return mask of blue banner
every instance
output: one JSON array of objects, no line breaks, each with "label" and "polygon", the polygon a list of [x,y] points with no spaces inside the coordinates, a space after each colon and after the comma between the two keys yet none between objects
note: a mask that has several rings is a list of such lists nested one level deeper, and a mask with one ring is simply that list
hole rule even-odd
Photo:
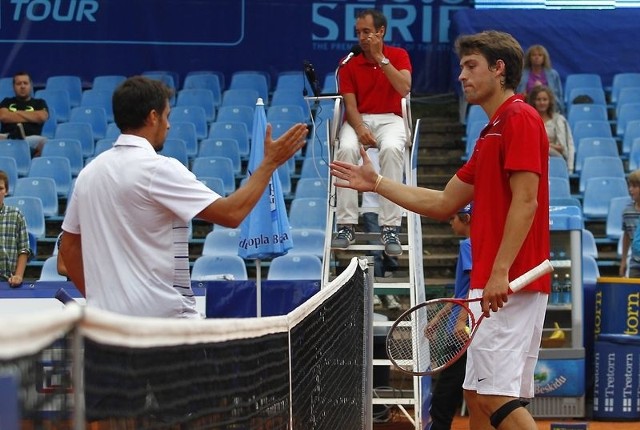
[{"label": "blue banner", "polygon": [[240,70],[266,70],[272,76],[272,89],[278,72],[302,69],[303,59],[312,62],[320,76],[334,72],[338,62],[357,41],[354,30],[356,13],[361,9],[374,8],[382,10],[388,18],[386,43],[408,49],[413,65],[413,93],[437,93],[450,91],[451,45],[449,39],[449,24],[454,11],[470,7],[472,0],[395,0],[379,1],[337,0],[331,1],[208,0],[0,0],[0,54],[4,60],[0,74],[5,77],[21,70],[29,70],[36,84],[43,85],[49,75],[79,74],[88,87],[95,75],[112,74],[132,75],[151,70],[167,70],[177,72],[182,78],[191,70],[215,70],[223,72],[229,81],[231,73]]}]

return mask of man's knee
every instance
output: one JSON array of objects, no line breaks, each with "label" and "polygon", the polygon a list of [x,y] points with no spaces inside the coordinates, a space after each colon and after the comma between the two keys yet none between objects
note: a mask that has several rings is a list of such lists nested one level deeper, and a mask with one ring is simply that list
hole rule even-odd
[{"label": "man's knee", "polygon": [[519,399],[514,399],[505,403],[494,411],[490,416],[490,420],[491,424],[495,429],[499,429],[500,424],[515,410],[521,407],[525,407],[528,402],[524,402]]}]

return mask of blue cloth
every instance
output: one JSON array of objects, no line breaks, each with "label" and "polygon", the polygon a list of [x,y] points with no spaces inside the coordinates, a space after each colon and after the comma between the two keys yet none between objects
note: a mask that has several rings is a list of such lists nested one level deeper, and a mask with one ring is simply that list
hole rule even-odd
[{"label": "blue cloth", "polygon": [[[276,170],[272,175],[269,185],[254,208],[241,224],[241,228],[238,255],[246,259],[258,259],[273,258],[285,254],[293,247],[287,213],[278,172]],[[264,105],[260,99],[255,108],[250,155],[247,171],[250,176],[260,164],[264,156],[264,141],[267,122]]]}]

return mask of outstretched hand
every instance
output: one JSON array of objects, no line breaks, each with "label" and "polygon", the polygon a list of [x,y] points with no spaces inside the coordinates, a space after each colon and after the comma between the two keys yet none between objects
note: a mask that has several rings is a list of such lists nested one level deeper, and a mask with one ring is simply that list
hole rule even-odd
[{"label": "outstretched hand", "polygon": [[271,124],[267,124],[264,145],[264,159],[272,162],[279,166],[288,160],[305,145],[308,128],[306,124],[296,123],[276,140],[272,139],[272,128]]},{"label": "outstretched hand", "polygon": [[361,191],[373,191],[375,186],[378,174],[374,168],[365,150],[361,145],[360,152],[363,161],[363,165],[356,165],[346,162],[336,160],[329,165],[331,175],[339,179],[335,183],[336,187],[349,188]]}]

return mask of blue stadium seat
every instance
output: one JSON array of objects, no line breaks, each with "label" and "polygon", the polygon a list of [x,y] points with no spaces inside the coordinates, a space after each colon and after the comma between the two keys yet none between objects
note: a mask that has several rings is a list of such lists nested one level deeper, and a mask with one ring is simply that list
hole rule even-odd
[{"label": "blue stadium seat", "polygon": [[208,73],[203,72],[194,74],[190,73],[185,77],[183,89],[207,89],[212,92],[214,105],[217,109],[221,105],[223,84],[220,80],[220,78],[218,74],[212,72]]},{"label": "blue stadium seat", "polygon": [[268,74],[258,71],[237,71],[232,74],[229,89],[251,89],[257,91],[259,95],[263,100],[265,104],[268,104],[268,99],[270,87],[269,82]]},{"label": "blue stadium seat", "polygon": [[43,211],[45,217],[57,217],[59,208],[58,203],[58,194],[57,194],[55,181],[51,178],[47,177],[26,177],[17,179],[14,197],[36,197],[40,199],[42,203]]},{"label": "blue stadium seat", "polygon": [[622,72],[614,74],[612,79],[612,83],[610,96],[610,100],[612,104],[616,105],[618,101],[618,95],[623,88],[630,87],[640,87],[640,73],[634,72]]},{"label": "blue stadium seat", "polygon": [[624,177],[596,177],[586,181],[583,202],[583,214],[586,219],[600,220],[605,221],[607,216],[611,199],[615,197],[621,197],[628,196],[627,182]]},{"label": "blue stadium seat", "polygon": [[623,138],[627,123],[634,120],[640,120],[640,102],[636,103],[626,103],[620,106],[616,120],[616,136]]},{"label": "blue stadium seat", "polygon": [[225,188],[224,184],[223,179],[219,177],[204,176],[200,176],[196,178],[210,189],[215,192],[221,196],[226,196]]},{"label": "blue stadium seat", "polygon": [[292,187],[291,174],[288,162],[283,164],[277,168],[278,175],[280,180],[281,188],[282,193],[285,198],[291,197],[292,191]]},{"label": "blue stadium seat", "polygon": [[307,122],[307,117],[305,117],[304,112],[300,106],[294,105],[271,105],[267,111],[267,122],[280,121],[287,121],[297,123],[302,123]]},{"label": "blue stadium seat", "polygon": [[245,124],[249,133],[252,132],[255,108],[250,106],[242,105],[226,105],[228,106],[223,106],[219,109],[216,120],[218,122],[240,122]]},{"label": "blue stadium seat", "polygon": [[62,197],[67,195],[71,184],[72,176],[69,159],[63,156],[42,156],[33,159],[31,165],[28,178],[52,178],[55,182],[55,188],[58,196]]},{"label": "blue stadium seat", "polygon": [[75,139],[49,139],[44,146],[41,154],[43,157],[54,156],[66,157],[69,161],[72,176],[77,176],[84,165],[84,161],[82,153],[82,147],[80,141]]},{"label": "blue stadium seat", "polygon": [[569,175],[568,168],[566,160],[562,157],[549,157],[549,177],[557,177],[569,179]]},{"label": "blue stadium seat", "polygon": [[577,87],[572,89],[568,96],[570,101],[567,104],[569,113],[573,108],[582,103],[574,103],[579,96],[587,96],[591,98],[590,104],[599,105],[606,105],[606,96],[603,88],[593,87]]},{"label": "blue stadium seat", "polygon": [[465,118],[465,123],[468,125],[475,121],[483,121],[485,125],[488,123],[489,119],[483,108],[479,105],[470,105],[467,114]]},{"label": "blue stadium seat", "polygon": [[213,94],[210,90],[199,88],[192,89],[184,89],[178,92],[176,107],[185,106],[200,106],[204,111],[206,123],[209,123],[215,120],[216,116],[216,103]]},{"label": "blue stadium seat", "polygon": [[70,107],[76,107],[80,105],[82,93],[82,81],[80,77],[76,75],[59,75],[48,77],[45,84],[45,89],[63,89],[69,92]]},{"label": "blue stadium seat", "polygon": [[621,237],[623,232],[622,223],[622,214],[626,206],[632,202],[632,201],[629,195],[625,196],[615,197],[610,199],[608,211],[605,224],[605,230],[606,236],[610,239],[617,240]]},{"label": "blue stadium seat", "polygon": [[112,93],[116,88],[119,85],[126,80],[126,76],[122,75],[98,75],[93,78],[92,85],[92,90],[103,90],[108,91]]},{"label": "blue stadium seat", "polygon": [[205,111],[201,106],[191,105],[176,105],[170,110],[169,121],[172,125],[175,122],[191,122],[195,125],[196,137],[199,140],[203,139],[207,136],[208,130],[208,126],[207,117]]},{"label": "blue stadium seat", "polygon": [[588,230],[583,228],[582,231],[582,254],[587,255],[593,257],[597,259],[598,257],[598,251],[596,243],[594,236],[592,232]]},{"label": "blue stadium seat", "polygon": [[234,170],[232,160],[226,157],[197,157],[194,158],[191,170],[196,177],[218,177],[222,179],[224,184],[225,192],[227,195],[235,191],[236,188]]},{"label": "blue stadium seat", "polygon": [[333,94],[337,93],[337,86],[335,74],[334,72],[328,72],[323,79],[322,83],[323,82],[321,90],[322,94]]},{"label": "blue stadium seat", "polygon": [[94,154],[95,142],[92,128],[90,124],[86,122],[65,122],[57,125],[55,135],[54,133],[54,138],[59,139],[75,139],[80,141],[82,146],[83,157],[87,158]]},{"label": "blue stadium seat", "polygon": [[294,198],[290,203],[288,215],[291,228],[297,228],[318,229],[324,231],[326,226],[327,208],[327,198]]},{"label": "blue stadium seat", "polygon": [[297,253],[299,254],[288,254],[274,258],[270,264],[267,276],[267,280],[320,280],[322,277],[322,263],[320,259],[317,255]]},{"label": "blue stadium seat", "polygon": [[293,246],[288,252],[288,255],[303,254],[310,254],[322,258],[324,253],[325,239],[325,233],[323,230],[298,228],[291,229],[291,235]]},{"label": "blue stadium seat", "polygon": [[572,106],[567,116],[569,127],[572,129],[576,122],[582,120],[595,120],[608,121],[607,106],[600,104],[577,104]]},{"label": "blue stadium seat", "polygon": [[72,108],[70,114],[69,121],[73,123],[88,123],[91,127],[94,141],[105,137],[108,122],[105,108],[101,107],[96,107],[78,106],[80,107]]},{"label": "blue stadium seat", "polygon": [[240,229],[224,228],[225,229],[215,228],[206,235],[203,246],[202,255],[224,255],[222,254],[238,255],[240,236]]},{"label": "blue stadium seat", "polygon": [[0,78],[0,101],[4,98],[10,97],[14,97],[16,95],[15,94],[13,86],[13,77],[2,77],[4,78]]},{"label": "blue stadium seat", "polygon": [[582,138],[577,146],[575,157],[574,171],[577,173],[581,171],[584,159],[591,157],[598,156],[619,157],[618,150],[618,146],[616,141],[613,137],[609,138],[591,137],[593,138]]},{"label": "blue stadium seat", "polygon": [[611,126],[608,121],[596,120],[583,120],[575,122],[572,132],[574,141],[574,145],[579,146],[579,143],[582,138],[592,137],[596,138],[613,137]]},{"label": "blue stadium seat", "polygon": [[97,141],[95,145],[94,156],[95,157],[107,150],[112,148],[115,141],[115,139],[113,138],[105,138]]},{"label": "blue stadium seat", "polygon": [[300,107],[303,111],[305,122],[309,122],[311,117],[309,104],[305,99],[303,94],[301,90],[283,89],[276,89],[273,93],[271,101],[271,106],[286,105],[295,105]]},{"label": "blue stadium seat", "polygon": [[638,87],[628,87],[621,89],[621,90],[618,96],[618,100],[615,105],[615,109],[616,117],[619,115],[620,109],[624,104],[631,103],[638,103],[640,100],[640,86]]},{"label": "blue stadium seat", "polygon": [[28,175],[31,163],[31,153],[29,145],[25,140],[17,140],[8,139],[4,140],[0,140],[0,156],[9,157],[14,159],[16,163],[18,176],[23,177]]},{"label": "blue stadium seat", "polygon": [[89,89],[84,91],[83,90],[80,107],[99,107],[105,110],[107,124],[114,121],[113,113],[112,100],[113,90],[99,89]]},{"label": "blue stadium seat", "polygon": [[53,282],[66,282],[67,280],[66,276],[60,275],[57,270],[57,256],[50,256],[44,261],[39,278],[38,277],[38,282],[46,281]]},{"label": "blue stadium seat", "polygon": [[591,73],[574,73],[568,74],[565,78],[565,82],[564,89],[563,93],[565,94],[565,104],[570,104],[573,99],[569,96],[571,92],[574,88],[587,87],[603,89],[602,81],[601,77],[597,74]]},{"label": "blue stadium seat", "polygon": [[227,121],[216,121],[210,125],[208,137],[210,139],[227,139],[227,138],[236,140],[238,144],[240,155],[243,158],[248,158],[250,147],[250,136],[247,127],[244,123]]},{"label": "blue stadium seat", "polygon": [[18,178],[18,171],[16,162],[13,157],[4,156],[0,156],[0,170],[5,172],[7,175],[9,184],[9,188],[7,191],[7,195],[12,195]]},{"label": "blue stadium seat", "polygon": [[568,178],[554,177],[549,176],[549,198],[571,198],[570,188],[570,184]]},{"label": "blue stadium seat", "polygon": [[600,177],[616,177],[625,179],[625,174],[622,160],[618,157],[609,157],[600,156],[596,157],[589,157],[584,159],[582,171],[580,174],[579,187],[579,193],[585,193],[586,182],[590,179]]},{"label": "blue stadium seat", "polygon": [[327,179],[313,178],[302,178],[297,181],[295,192],[295,198],[303,198],[307,197],[314,198],[328,198],[329,187],[329,183]]},{"label": "blue stadium seat", "polygon": [[68,122],[71,109],[71,104],[68,90],[61,89],[40,89],[35,92],[35,97],[43,99],[46,101],[48,107],[55,110],[57,122]]},{"label": "blue stadium seat", "polygon": [[196,156],[198,151],[198,139],[195,124],[187,121],[179,122],[172,122],[166,138],[179,139],[185,141],[188,157],[192,158]]},{"label": "blue stadium seat", "polygon": [[191,279],[195,281],[201,281],[223,279],[244,280],[248,279],[245,262],[242,258],[237,255],[221,254],[223,255],[202,255],[195,260],[192,268]]},{"label": "blue stadium seat", "polygon": [[11,197],[6,197],[4,201],[7,206],[17,207],[21,211],[25,218],[27,225],[27,231],[38,239],[44,238],[46,232],[45,221],[45,217],[42,202],[39,197],[27,196],[9,196]]},{"label": "blue stadium seat", "polygon": [[105,134],[105,138],[113,139],[115,140],[121,133],[120,129],[118,127],[115,123],[109,123],[107,127],[107,130]]},{"label": "blue stadium seat", "polygon": [[58,121],[57,120],[57,115],[54,107],[48,105],[48,119],[44,122],[42,130],[40,134],[48,139],[53,138]]},{"label": "blue stadium seat", "polygon": [[221,106],[235,106],[242,105],[246,106],[255,107],[257,101],[260,96],[256,90],[248,89],[230,89],[223,92],[222,101]]},{"label": "blue stadium seat", "polygon": [[640,136],[640,120],[629,120],[626,125],[624,134],[622,138],[622,154],[629,155],[632,150],[633,141]]},{"label": "blue stadium seat", "polygon": [[582,260],[582,269],[583,283],[586,284],[595,285],[600,275],[598,264],[595,258],[591,256],[583,255]]},{"label": "blue stadium seat", "polygon": [[234,168],[234,172],[237,177],[241,174],[241,160],[238,143],[235,139],[212,139],[208,138],[202,140],[199,145],[198,157],[202,157],[219,156],[231,158]]},{"label": "blue stadium seat", "polygon": [[189,158],[187,154],[186,143],[182,139],[170,138],[166,138],[162,150],[157,153],[169,157],[174,158],[181,162],[185,167],[188,167]]},{"label": "blue stadium seat", "polygon": [[294,70],[292,71],[283,71],[278,73],[277,79],[274,91],[284,90],[297,92],[299,95],[304,96],[306,90],[306,95],[313,95],[313,91],[310,84],[301,70]]},{"label": "blue stadium seat", "polygon": [[317,179],[328,180],[329,174],[329,168],[326,160],[321,158],[315,157],[305,157],[302,165],[300,174],[300,178],[312,178]]}]

